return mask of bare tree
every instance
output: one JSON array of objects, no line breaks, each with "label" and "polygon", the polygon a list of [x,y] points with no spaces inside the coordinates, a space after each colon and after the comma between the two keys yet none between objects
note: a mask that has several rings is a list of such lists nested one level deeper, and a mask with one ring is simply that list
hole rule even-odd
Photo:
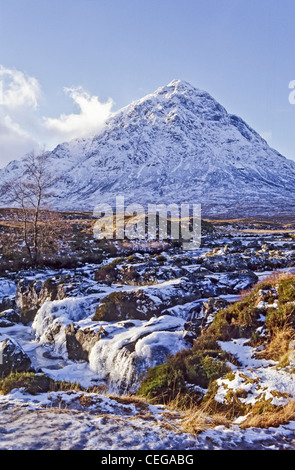
[{"label": "bare tree", "polygon": [[6,185],[6,190],[9,194],[12,202],[20,209],[22,230],[24,243],[31,263],[38,263],[40,255],[40,241],[42,237],[40,237],[41,224],[39,223],[42,211],[46,209],[46,204],[50,195],[49,188],[53,181],[53,176],[49,168],[48,154],[45,152],[37,155],[32,151],[24,160],[24,172],[22,176],[17,179],[10,182]]}]

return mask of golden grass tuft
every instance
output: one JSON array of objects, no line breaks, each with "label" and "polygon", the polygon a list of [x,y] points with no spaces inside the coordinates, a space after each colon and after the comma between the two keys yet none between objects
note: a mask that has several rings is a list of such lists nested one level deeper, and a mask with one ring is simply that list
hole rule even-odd
[{"label": "golden grass tuft", "polygon": [[271,412],[266,412],[262,414],[250,414],[243,423],[239,424],[241,428],[244,429],[252,427],[261,428],[278,427],[281,425],[286,425],[291,421],[295,420],[295,400],[291,400],[283,408],[279,408],[275,411]]},{"label": "golden grass tuft", "polygon": [[212,413],[212,404],[215,400],[214,401],[214,397],[210,397],[204,404],[198,406],[192,405],[190,409],[185,410],[183,418],[181,422],[181,429],[185,432],[189,433],[195,436],[200,433],[209,429],[211,429],[217,426],[222,426],[229,427],[232,421],[226,417],[226,413],[220,412],[216,412]]},{"label": "golden grass tuft", "polygon": [[208,429],[211,429],[217,426],[221,426],[230,427],[231,421],[227,418],[225,414],[221,413],[214,413],[214,415],[210,415],[207,411],[209,404],[208,402],[206,405],[186,412],[184,417],[181,423],[181,427],[183,431],[191,434],[196,435]]}]

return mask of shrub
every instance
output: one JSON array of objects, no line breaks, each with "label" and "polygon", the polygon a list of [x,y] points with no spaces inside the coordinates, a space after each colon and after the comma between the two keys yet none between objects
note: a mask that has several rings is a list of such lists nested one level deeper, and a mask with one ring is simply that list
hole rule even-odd
[{"label": "shrub", "polygon": [[[228,355],[222,351],[216,342],[211,338],[207,341],[203,337],[200,341],[200,350],[198,350],[196,343],[192,349],[182,351],[170,358],[165,364],[149,369],[145,378],[142,382],[137,394],[147,397],[159,403],[168,403],[181,395],[182,397],[182,403],[192,403],[192,401],[199,402],[200,398],[200,394],[193,391],[191,386],[196,385],[203,388],[207,388],[211,382],[227,373],[230,369],[227,365]],[[209,347],[213,349],[206,349]]]},{"label": "shrub", "polygon": [[166,404],[175,399],[179,392],[184,393],[186,389],[183,373],[181,369],[174,366],[173,361],[169,361],[166,363],[155,367],[148,370],[146,378],[143,381],[136,395],[147,397],[146,398],[157,403],[162,403]]}]

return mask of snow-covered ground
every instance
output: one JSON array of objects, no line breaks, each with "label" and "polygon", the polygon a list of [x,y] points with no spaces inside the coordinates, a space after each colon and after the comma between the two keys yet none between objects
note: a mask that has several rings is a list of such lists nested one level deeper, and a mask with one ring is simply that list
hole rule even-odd
[{"label": "snow-covered ground", "polygon": [[31,396],[16,390],[7,395],[0,397],[0,450],[176,450],[295,450],[295,422],[276,428],[263,429],[255,428],[243,430],[237,425],[227,427],[221,426],[202,432],[196,437],[183,432],[180,426],[182,415],[168,410],[161,406],[153,406],[135,402],[120,403],[115,397],[77,392],[56,392]]},{"label": "snow-covered ground", "polygon": [[[148,368],[163,362],[168,354],[173,354],[191,345],[185,338],[185,325],[199,305],[209,299],[200,295],[198,299],[179,303],[167,309],[159,316],[152,316],[146,320],[132,319],[110,322],[92,320],[97,305],[112,292],[142,292],[157,305],[178,294],[185,296],[190,274],[200,276],[202,288],[218,285],[227,288],[233,280],[218,261],[229,259],[224,249],[209,254],[209,248],[198,251],[190,254],[191,260],[182,267],[186,277],[164,279],[153,285],[98,284],[93,277],[96,266],[87,265],[77,270],[66,270],[59,272],[53,270],[33,271],[21,273],[28,280],[42,280],[69,275],[78,282],[71,284],[71,295],[61,300],[47,301],[40,307],[33,323],[26,326],[20,323],[0,328],[0,344],[7,336],[16,341],[29,357],[35,370],[44,373],[54,379],[80,383],[82,387],[107,386],[105,393],[94,394],[83,392],[55,392],[31,396],[20,390],[13,390],[10,394],[0,397],[0,449],[166,449],[180,450],[217,449],[295,449],[295,424],[291,423],[274,429],[242,429],[239,425],[244,419],[239,419],[231,427],[219,426],[202,432],[197,437],[184,433],[181,427],[182,414],[172,412],[160,406],[152,406],[143,402],[126,398],[124,394],[136,391],[141,376]],[[247,394],[242,400],[246,403],[251,403],[263,396],[266,400],[271,399],[273,404],[280,405],[295,397],[295,381],[292,367],[280,368],[271,361],[259,360],[254,357],[255,350],[246,344],[245,339],[219,343],[222,349],[238,357],[242,366],[238,367],[231,364],[232,378],[218,380],[218,389],[215,399],[222,403],[229,389],[243,389]],[[72,324],[84,331],[89,330],[96,334],[103,328],[103,334],[91,349],[88,362],[84,360],[70,360],[67,353],[65,328]],[[13,300],[20,275],[0,279],[0,302],[4,297]],[[288,243],[279,239],[278,243],[282,245],[282,257],[286,256],[286,270],[291,269],[292,251]],[[256,238],[244,236],[235,238],[243,241],[239,261],[248,258],[247,246]],[[170,267],[164,266],[161,272],[174,274],[174,261],[182,256],[175,253],[170,255],[173,262]],[[238,289],[235,294],[225,294],[218,296],[232,302],[239,298]],[[260,280],[273,271],[269,268],[255,272]],[[211,264],[214,271],[200,269],[200,259]],[[213,245],[226,245],[227,239],[214,240]],[[242,290],[245,282],[243,277],[236,285]],[[232,273],[236,267],[228,265]],[[224,269],[219,272],[219,265]]]}]

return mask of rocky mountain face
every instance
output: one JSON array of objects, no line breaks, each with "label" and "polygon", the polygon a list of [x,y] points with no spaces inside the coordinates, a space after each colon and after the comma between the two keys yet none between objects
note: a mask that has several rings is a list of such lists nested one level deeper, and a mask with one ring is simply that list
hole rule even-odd
[{"label": "rocky mountain face", "polygon": [[[60,210],[93,210],[97,204],[104,202],[114,206],[116,195],[124,196],[126,203],[139,203],[146,207],[150,203],[179,203],[202,204],[202,214],[211,217],[228,217],[280,215],[295,213],[293,198],[295,187],[295,162],[287,159],[269,147],[266,141],[237,116],[230,114],[206,92],[195,88],[184,81],[175,80],[166,86],[118,111],[107,122],[103,130],[93,138],[76,140],[62,144],[48,154],[55,178],[52,188],[51,206]],[[11,206],[4,189],[4,183],[23,174],[23,162],[14,161],[0,171],[0,206]]]}]

